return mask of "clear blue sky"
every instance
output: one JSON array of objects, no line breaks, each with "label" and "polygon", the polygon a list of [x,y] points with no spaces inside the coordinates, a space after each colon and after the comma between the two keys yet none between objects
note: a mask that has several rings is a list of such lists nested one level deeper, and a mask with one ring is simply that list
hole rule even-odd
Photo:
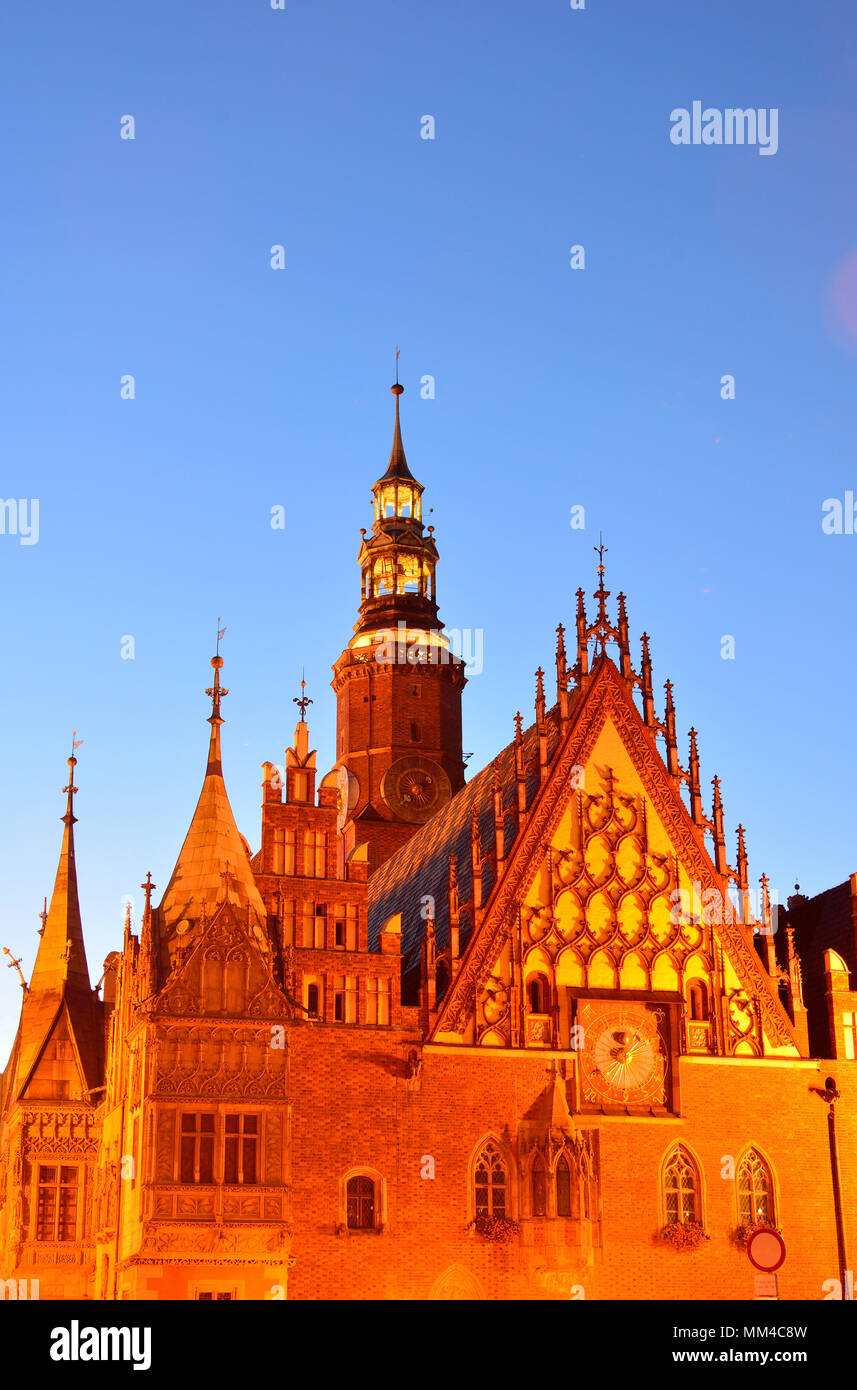
[{"label": "clear blue sky", "polygon": [[[737,820],[747,825],[753,881],[765,870],[784,899],[796,877],[814,893],[856,870],[853,721],[855,536],[822,534],[821,502],[857,488],[857,198],[857,10],[844,2],[590,0],[576,13],[566,0],[364,3],[252,0],[32,6],[18,1],[3,14],[3,302],[8,353],[2,380],[2,497],[40,499],[38,544],[1,536],[3,804],[0,844],[0,940],[32,967],[41,898],[53,887],[70,731],[79,729],[78,866],[92,977],[121,938],[122,905],[150,869],[163,890],[199,793],[208,731],[206,689],[217,614],[226,621],[224,768],[240,828],[258,847],[260,763],[290,743],[302,664],[313,696],[311,732],[322,769],[332,764],[334,701],[327,682],[356,619],[358,527],[369,524],[369,486],[384,468],[391,439],[393,349],[401,343],[405,446],[437,528],[441,614],[449,626],[484,630],[484,669],[465,690],[465,747],[475,771],[511,736],[514,710],[532,711],[534,667],[551,666],[556,622],[573,626],[575,588],[594,586],[593,544],[606,533],[609,588],[627,591],[632,633],[651,632],[657,691],[674,679],[683,758],[690,723],[699,729],[704,783],[722,775],[731,856]],[[779,149],[671,145],[669,112],[693,104],[778,109]],[[13,971],[0,968],[0,1051],[6,1054],[21,997]],[[569,269],[569,246],[585,245],[586,270]],[[120,376],[135,375],[136,400],[120,400]],[[286,506],[286,531],[270,529],[270,507]],[[422,375],[436,376],[436,400],[419,399]],[[572,505],[586,506],[587,529],[570,530]],[[285,246],[286,270],[269,268],[271,245]],[[421,116],[435,116],[436,140],[420,139]],[[720,378],[735,375],[736,399],[721,400]],[[120,140],[122,116],[134,115],[136,139]],[[124,635],[136,640],[135,660],[119,657]],[[735,637],[735,660],[720,658],[725,634]]]}]

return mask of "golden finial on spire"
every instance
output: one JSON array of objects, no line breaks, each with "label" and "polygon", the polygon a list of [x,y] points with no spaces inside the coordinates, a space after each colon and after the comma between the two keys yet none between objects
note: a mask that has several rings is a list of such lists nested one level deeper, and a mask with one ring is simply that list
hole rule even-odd
[{"label": "golden finial on spire", "polygon": [[216,654],[210,663],[215,672],[214,684],[204,692],[212,699],[212,713],[208,720],[213,727],[223,723],[220,711],[220,700],[229,693],[227,688],[220,686],[220,671],[225,663],[219,653],[219,644],[226,631],[225,625],[221,630],[220,624],[221,620],[218,616]]},{"label": "golden finial on spire", "polygon": [[76,729],[72,736],[72,755],[66,760],[69,768],[69,775],[68,784],[61,790],[68,795],[66,814],[61,819],[68,825],[73,825],[77,819],[73,813],[73,798],[78,789],[74,784],[73,768],[78,764],[73,752],[82,744],[83,740],[76,740]]}]

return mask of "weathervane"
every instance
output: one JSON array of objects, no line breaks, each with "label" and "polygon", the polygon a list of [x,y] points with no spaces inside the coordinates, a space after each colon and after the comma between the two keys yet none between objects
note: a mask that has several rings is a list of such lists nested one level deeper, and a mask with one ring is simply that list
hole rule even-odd
[{"label": "weathervane", "polygon": [[302,678],[301,683],[302,697],[293,697],[293,702],[299,706],[301,712],[300,717],[301,722],[306,722],[306,709],[309,704],[313,703],[313,700],[305,695],[306,683],[304,676],[305,672],[302,667]]}]

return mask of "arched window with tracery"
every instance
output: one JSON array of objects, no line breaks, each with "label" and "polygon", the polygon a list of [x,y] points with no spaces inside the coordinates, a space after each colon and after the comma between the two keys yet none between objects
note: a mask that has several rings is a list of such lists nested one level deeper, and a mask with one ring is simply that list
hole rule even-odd
[{"label": "arched window with tracery", "polygon": [[483,1147],[476,1161],[474,1172],[475,1200],[476,1217],[505,1217],[509,1214],[508,1180],[507,1171],[498,1147],[493,1141],[488,1141]]},{"label": "arched window with tracery", "polygon": [[679,1144],[669,1155],[664,1167],[664,1193],[666,1222],[701,1223],[701,1197],[699,1173],[695,1162],[686,1149]]},{"label": "arched window with tracery", "polygon": [[547,1171],[545,1161],[541,1155],[537,1154],[533,1162],[531,1170],[531,1203],[533,1216],[545,1216],[547,1209]]},{"label": "arched window with tracery", "polygon": [[750,1149],[741,1160],[737,1173],[739,1217],[742,1224],[748,1225],[761,1224],[772,1225],[774,1220],[773,1181],[769,1166],[755,1149]]}]

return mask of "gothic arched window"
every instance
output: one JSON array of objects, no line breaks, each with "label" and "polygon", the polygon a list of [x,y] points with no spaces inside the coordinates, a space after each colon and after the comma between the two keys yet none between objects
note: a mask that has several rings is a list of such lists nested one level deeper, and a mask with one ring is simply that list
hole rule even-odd
[{"label": "gothic arched window", "polygon": [[685,1148],[679,1144],[669,1155],[664,1168],[664,1190],[666,1222],[701,1223],[701,1198],[699,1174],[694,1160]]},{"label": "gothic arched window", "polygon": [[568,1217],[572,1215],[571,1192],[571,1171],[567,1158],[562,1154],[557,1163],[555,1174],[556,1200],[556,1210],[558,1216]]},{"label": "gothic arched window", "polygon": [[547,1172],[545,1162],[541,1155],[537,1153],[531,1169],[531,1203],[533,1216],[545,1216],[547,1208]]},{"label": "gothic arched window", "polygon": [[531,977],[527,984],[528,1001],[530,1012],[538,1014],[548,1013],[548,982],[544,975],[538,974]]},{"label": "gothic arched window", "polygon": [[498,1148],[494,1141],[489,1141],[482,1149],[476,1162],[474,1173],[476,1217],[503,1217],[507,1216],[508,1200],[508,1185],[506,1168]]},{"label": "gothic arched window", "polygon": [[750,1149],[743,1157],[738,1167],[737,1178],[739,1217],[742,1224],[749,1225],[762,1223],[774,1224],[773,1182],[770,1169],[765,1161],[755,1149]]},{"label": "gothic arched window", "polygon": [[691,1022],[704,1022],[708,1020],[708,1005],[707,990],[703,981],[695,980],[689,984],[688,995],[689,1011]]}]

